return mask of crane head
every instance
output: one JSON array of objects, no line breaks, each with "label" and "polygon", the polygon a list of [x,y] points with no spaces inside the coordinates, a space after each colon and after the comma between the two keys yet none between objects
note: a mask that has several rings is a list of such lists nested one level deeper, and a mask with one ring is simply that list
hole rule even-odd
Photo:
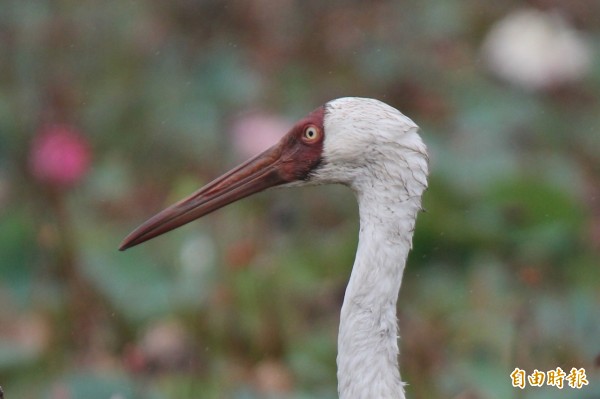
[{"label": "crane head", "polygon": [[408,118],[395,109],[377,100],[363,98],[349,97],[331,101],[313,111],[294,125],[291,129],[277,144],[214,180],[191,195],[160,212],[142,224],[124,239],[119,249],[125,250],[190,222],[233,202],[271,187],[283,185],[294,186],[312,184],[340,183],[356,188],[365,181],[365,176],[373,176],[378,171],[389,170],[385,163],[398,164],[414,177],[413,166],[423,173],[423,183],[426,187],[427,159],[425,147],[417,133],[417,126]]}]

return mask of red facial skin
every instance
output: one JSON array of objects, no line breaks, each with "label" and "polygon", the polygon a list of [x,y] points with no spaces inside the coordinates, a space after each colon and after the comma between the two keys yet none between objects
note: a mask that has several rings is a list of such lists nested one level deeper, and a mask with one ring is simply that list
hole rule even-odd
[{"label": "red facial skin", "polygon": [[271,187],[295,181],[308,179],[311,172],[321,163],[324,137],[324,124],[325,106],[321,106],[301,120],[274,146],[221,176],[186,198],[162,211],[145,222],[124,239],[119,249],[125,250],[190,222],[233,202]]}]

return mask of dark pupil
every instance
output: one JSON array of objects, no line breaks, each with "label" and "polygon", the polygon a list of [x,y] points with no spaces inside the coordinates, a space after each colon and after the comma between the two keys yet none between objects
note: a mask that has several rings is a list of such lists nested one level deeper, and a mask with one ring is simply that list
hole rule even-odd
[{"label": "dark pupil", "polygon": [[314,131],[311,129],[310,128],[307,132],[307,136],[310,138],[314,137]]}]

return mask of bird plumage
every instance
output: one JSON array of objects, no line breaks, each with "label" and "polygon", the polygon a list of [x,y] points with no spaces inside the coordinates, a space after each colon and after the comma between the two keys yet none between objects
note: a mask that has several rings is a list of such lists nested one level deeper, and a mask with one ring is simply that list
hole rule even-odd
[{"label": "bird plumage", "polygon": [[396,304],[407,256],[411,246],[416,217],[421,208],[421,196],[427,186],[428,162],[426,148],[417,132],[417,125],[392,107],[373,99],[343,98],[327,103],[325,113],[325,140],[323,152],[324,164],[314,172],[313,182],[326,182],[347,184],[354,191],[359,204],[360,224],[358,249],[342,307],[338,340],[338,389],[341,399],[384,398],[405,398],[398,366],[398,332]]}]

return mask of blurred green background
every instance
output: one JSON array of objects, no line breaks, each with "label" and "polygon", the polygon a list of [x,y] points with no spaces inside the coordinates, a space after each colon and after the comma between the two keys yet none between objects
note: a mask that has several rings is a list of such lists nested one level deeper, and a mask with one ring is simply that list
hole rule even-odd
[{"label": "blurred green background", "polygon": [[[358,219],[352,192],[340,186],[274,191],[250,198],[123,254],[116,250],[122,238],[145,219],[276,140],[293,121],[330,99],[342,96],[375,97],[395,106],[418,123],[431,154],[430,188],[424,197],[426,212],[420,215],[398,307],[401,338],[401,368],[410,398],[600,398],[600,3],[595,0],[546,0],[490,2],[443,0],[382,1],[156,0],[56,1],[3,0],[0,6],[0,383],[9,399],[336,398],[335,358],[338,315],[356,246]],[[589,384],[582,389],[545,387],[512,388],[509,375],[516,366],[527,371],[586,368]]]}]

